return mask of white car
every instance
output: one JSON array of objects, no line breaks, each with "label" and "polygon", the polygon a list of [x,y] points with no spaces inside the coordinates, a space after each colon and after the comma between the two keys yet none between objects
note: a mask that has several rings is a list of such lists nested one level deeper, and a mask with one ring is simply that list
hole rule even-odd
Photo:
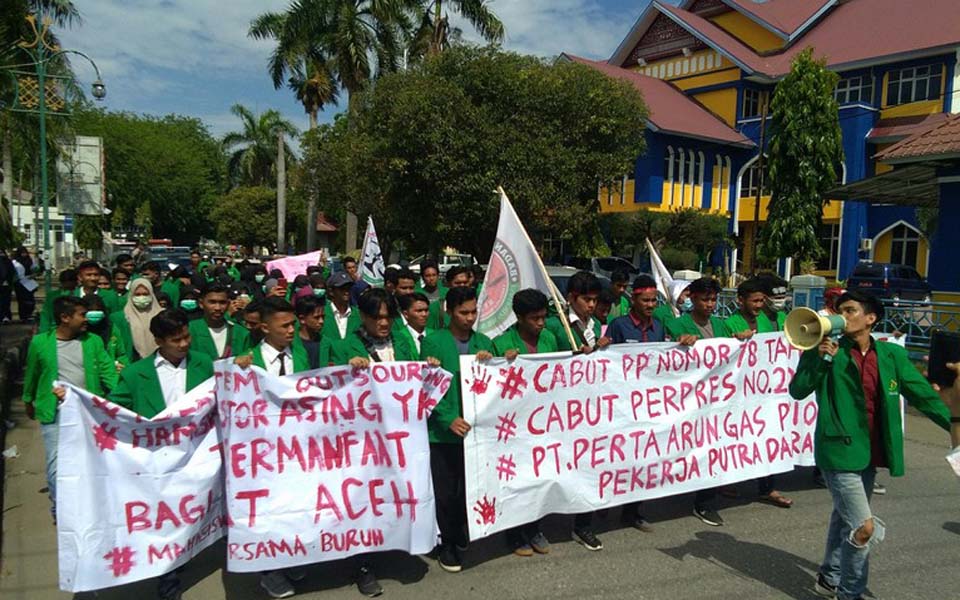
[{"label": "white car", "polygon": [[[467,254],[444,254],[437,259],[440,273],[442,275],[455,266],[471,266],[475,264],[474,256]],[[421,264],[426,260],[426,256],[418,256],[410,261],[408,268],[415,273],[419,274],[421,269]]]}]

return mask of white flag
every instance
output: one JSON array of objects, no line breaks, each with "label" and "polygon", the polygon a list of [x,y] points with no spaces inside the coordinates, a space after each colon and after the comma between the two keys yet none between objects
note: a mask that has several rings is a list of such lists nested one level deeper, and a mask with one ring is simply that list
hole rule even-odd
[{"label": "white flag", "polygon": [[369,216],[364,240],[361,261],[361,275],[363,280],[371,286],[382,286],[385,266],[376,232],[373,223],[372,216]]},{"label": "white flag", "polygon": [[500,213],[497,234],[481,293],[478,300],[479,314],[475,329],[492,338],[507,330],[516,320],[512,307],[512,300],[515,293],[521,289],[534,288],[540,290],[549,297],[554,297],[553,288],[539,255],[534,247],[504,191],[500,188]]},{"label": "white flag", "polygon": [[650,256],[651,272],[657,284],[657,289],[666,299],[667,303],[673,310],[675,316],[677,316],[676,301],[672,296],[674,287],[674,281],[672,276],[663,263],[655,247],[647,237],[646,242],[648,252]]}]

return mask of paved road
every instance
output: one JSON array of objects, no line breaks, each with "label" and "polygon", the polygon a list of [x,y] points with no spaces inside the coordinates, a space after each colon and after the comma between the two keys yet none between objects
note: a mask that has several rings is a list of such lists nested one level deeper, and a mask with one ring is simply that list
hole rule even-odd
[{"label": "paved road", "polygon": [[[711,529],[690,516],[691,499],[680,497],[648,503],[648,514],[655,523],[655,533],[642,533],[619,526],[619,510],[610,511],[603,521],[603,552],[588,552],[568,539],[569,518],[550,517],[545,530],[554,543],[551,555],[520,559],[508,553],[500,536],[471,545],[465,571],[455,576],[441,571],[433,560],[394,553],[379,556],[376,563],[387,598],[404,599],[622,598],[627,599],[778,599],[813,600],[812,581],[820,557],[829,507],[828,492],[811,486],[809,468],[784,476],[780,487],[797,501],[789,511],[759,504],[727,500],[722,512],[728,526]],[[907,417],[907,477],[892,480],[884,475],[890,493],[874,500],[875,512],[888,523],[888,538],[872,558],[871,591],[887,600],[960,599],[957,564],[960,559],[960,483],[945,464],[946,434],[919,416]],[[14,413],[20,425],[8,434],[7,445],[17,444],[22,456],[7,461],[3,561],[0,577],[0,597],[4,600],[57,600],[71,597],[57,589],[56,534],[48,518],[42,467],[42,448],[36,424],[25,420],[19,402]],[[267,598],[258,588],[256,576],[223,573],[223,546],[216,545],[188,566],[184,575],[187,600],[241,600]],[[360,597],[350,582],[351,564],[340,562],[314,566],[300,587],[300,598],[355,599]],[[142,583],[100,592],[98,597],[110,600],[154,598],[153,585]],[[754,490],[746,483],[739,488],[745,496]]]}]

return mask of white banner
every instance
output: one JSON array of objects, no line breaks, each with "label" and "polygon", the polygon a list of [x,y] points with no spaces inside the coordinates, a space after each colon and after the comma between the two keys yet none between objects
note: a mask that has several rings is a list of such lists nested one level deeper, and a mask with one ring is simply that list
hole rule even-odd
[{"label": "white banner", "polygon": [[373,223],[372,216],[369,216],[368,223],[363,244],[361,258],[361,275],[363,280],[368,284],[375,287],[382,286],[384,281],[385,265],[377,235]]},{"label": "white banner", "polygon": [[818,409],[814,397],[795,402],[787,393],[800,353],[788,345],[782,333],[761,334],[743,342],[728,338],[702,340],[690,349],[670,343],[616,345],[591,354],[562,358],[533,355],[519,357],[509,364],[504,358],[481,363],[468,355],[461,358],[464,418],[474,426],[465,440],[468,521],[472,540],[530,522],[549,513],[583,513],[635,501],[673,495],[738,482],[813,464],[813,437]]},{"label": "white banner", "polygon": [[332,560],[370,551],[401,550],[414,554],[425,554],[435,547],[437,534],[426,422],[432,410],[450,385],[450,373],[415,362],[375,363],[367,370],[334,367],[283,378],[269,377],[257,367],[243,371],[227,360],[216,363],[217,393],[226,469],[226,498],[233,523],[229,533],[227,566],[230,571],[258,571]]},{"label": "white banner", "polygon": [[183,564],[226,533],[227,527],[223,507],[222,466],[214,400],[207,385],[202,385],[151,420],[145,420],[134,413],[65,383],[67,399],[60,407],[57,501],[60,589],[76,592],[115,586],[163,574]]},{"label": "white banner", "polygon": [[505,193],[500,189],[500,214],[496,238],[481,293],[478,299],[479,315],[474,329],[493,338],[507,330],[516,320],[512,307],[513,296],[518,290],[530,288],[538,289],[548,296],[552,297],[552,286],[537,252]]}]

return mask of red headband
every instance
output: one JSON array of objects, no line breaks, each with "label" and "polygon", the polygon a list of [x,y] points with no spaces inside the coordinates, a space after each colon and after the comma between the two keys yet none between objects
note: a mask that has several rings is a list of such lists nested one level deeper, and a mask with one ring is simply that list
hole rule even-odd
[{"label": "red headband", "polygon": [[657,287],[634,287],[633,290],[634,293],[642,293],[650,291],[657,291]]}]

